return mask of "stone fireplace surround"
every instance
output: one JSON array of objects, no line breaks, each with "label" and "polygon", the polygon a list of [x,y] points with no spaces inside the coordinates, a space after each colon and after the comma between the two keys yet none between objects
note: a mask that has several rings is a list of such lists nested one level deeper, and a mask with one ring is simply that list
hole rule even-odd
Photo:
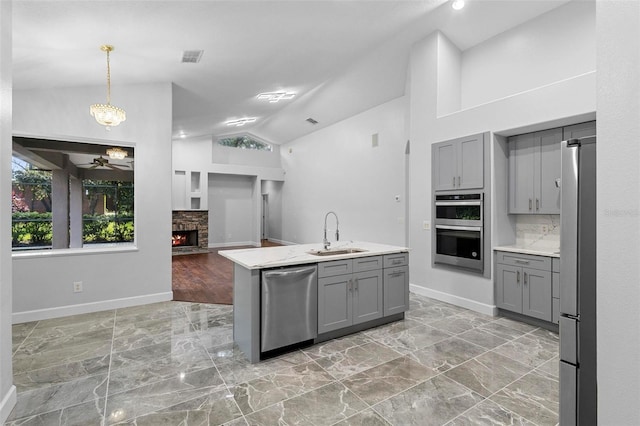
[{"label": "stone fireplace surround", "polygon": [[172,232],[179,231],[187,231],[198,230],[198,247],[190,246],[171,247],[174,254],[183,254],[208,252],[208,211],[204,210],[172,210]]}]

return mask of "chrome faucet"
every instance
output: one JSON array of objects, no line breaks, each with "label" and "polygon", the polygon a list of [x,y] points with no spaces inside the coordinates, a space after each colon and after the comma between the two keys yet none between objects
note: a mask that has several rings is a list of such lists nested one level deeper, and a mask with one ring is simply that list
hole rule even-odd
[{"label": "chrome faucet", "polygon": [[339,241],[339,224],[338,217],[336,213],[332,211],[330,211],[325,215],[324,224],[324,236],[323,240],[324,250],[328,249],[331,243],[328,241],[327,236],[327,219],[330,214],[334,215],[336,219],[336,234],[335,232],[336,241]]}]

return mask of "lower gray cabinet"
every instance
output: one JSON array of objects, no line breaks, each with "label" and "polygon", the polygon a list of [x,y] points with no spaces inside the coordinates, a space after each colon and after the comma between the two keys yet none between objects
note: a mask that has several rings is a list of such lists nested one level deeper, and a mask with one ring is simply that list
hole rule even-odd
[{"label": "lower gray cabinet", "polygon": [[342,260],[323,263],[323,270],[351,270],[359,272],[339,275],[323,276],[319,267],[318,294],[318,334],[324,333],[383,317],[383,290],[382,259],[380,255],[379,261],[375,261],[374,257]]},{"label": "lower gray cabinet", "polygon": [[384,316],[387,316],[404,312],[409,310],[409,279],[408,252],[384,255],[384,311]]},{"label": "lower gray cabinet", "polygon": [[497,252],[497,262],[495,283],[496,291],[496,304],[499,308],[548,321],[552,321],[552,283],[551,258],[504,252]]}]

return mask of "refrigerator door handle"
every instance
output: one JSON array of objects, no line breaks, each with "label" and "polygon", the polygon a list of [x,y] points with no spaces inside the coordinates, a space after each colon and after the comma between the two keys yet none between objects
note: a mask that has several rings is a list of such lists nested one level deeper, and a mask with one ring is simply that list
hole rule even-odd
[{"label": "refrigerator door handle", "polygon": [[561,179],[562,183],[561,204],[561,229],[560,250],[562,254],[560,261],[560,313],[575,316],[579,315],[578,308],[578,220],[579,215],[578,208],[578,187],[579,145],[569,145],[567,141],[563,141],[561,147]]}]

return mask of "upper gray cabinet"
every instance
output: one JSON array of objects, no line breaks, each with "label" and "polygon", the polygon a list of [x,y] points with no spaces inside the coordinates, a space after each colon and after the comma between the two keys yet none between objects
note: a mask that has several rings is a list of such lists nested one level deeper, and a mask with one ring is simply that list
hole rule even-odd
[{"label": "upper gray cabinet", "polygon": [[434,144],[432,146],[433,187],[435,191],[466,189],[482,189],[484,185],[484,134],[477,134],[471,136]]},{"label": "upper gray cabinet", "polygon": [[516,214],[560,214],[560,191],[557,182],[561,175],[560,170],[561,163],[560,152],[560,143],[563,137],[563,128],[557,128],[544,131],[509,137],[509,213]]},{"label": "upper gray cabinet", "polygon": [[591,136],[596,136],[596,124],[595,120],[590,122],[587,122],[565,127],[563,129],[563,140],[579,138]]}]

